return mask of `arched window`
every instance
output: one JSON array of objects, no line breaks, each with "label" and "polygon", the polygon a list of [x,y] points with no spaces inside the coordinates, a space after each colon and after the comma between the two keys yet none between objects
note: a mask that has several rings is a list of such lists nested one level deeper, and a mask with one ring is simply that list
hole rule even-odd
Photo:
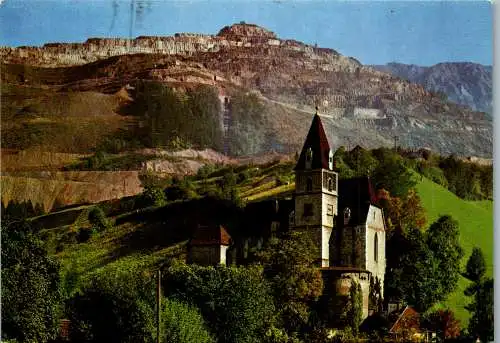
[{"label": "arched window", "polygon": [[351,215],[351,211],[350,209],[346,207],[344,210],[344,225],[347,225],[349,222]]},{"label": "arched window", "polygon": [[311,192],[313,187],[313,182],[311,177],[308,177],[306,181],[306,190],[307,192]]},{"label": "arched window", "polygon": [[333,170],[333,164],[334,166],[333,159],[333,154],[332,150],[329,150],[328,157],[329,165],[329,169],[332,170]]},{"label": "arched window", "polygon": [[374,261],[377,262],[378,262],[378,237],[377,233],[375,233],[374,242]]},{"label": "arched window", "polygon": [[305,160],[306,168],[307,169],[311,169],[312,165],[313,152],[311,148],[309,147],[306,152]]}]

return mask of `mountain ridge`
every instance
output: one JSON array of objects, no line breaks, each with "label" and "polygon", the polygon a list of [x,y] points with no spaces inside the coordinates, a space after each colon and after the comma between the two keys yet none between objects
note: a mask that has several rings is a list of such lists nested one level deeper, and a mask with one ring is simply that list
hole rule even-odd
[{"label": "mountain ridge", "polygon": [[464,61],[465,62],[441,62],[431,66],[423,66],[393,62],[382,65],[372,65],[373,68],[377,70],[390,73],[395,76],[400,77],[409,81],[420,84],[430,91],[439,92],[446,94],[449,100],[469,107],[474,110],[486,112],[492,115],[492,99],[493,95],[492,86],[492,77],[493,67],[489,65],[484,65],[476,63]]},{"label": "mountain ridge", "polygon": [[[256,153],[265,153],[279,146],[287,153],[300,149],[302,137],[316,106],[324,116],[325,128],[336,146],[357,144],[370,148],[381,146],[392,146],[395,137],[399,137],[399,144],[409,148],[430,148],[437,152],[488,157],[492,155],[492,121],[485,115],[443,100],[438,94],[426,90],[423,86],[361,64],[352,57],[343,56],[334,50],[312,46],[292,40],[281,40],[270,31],[254,25],[240,23],[223,28],[218,35],[190,34],[179,34],[169,37],[139,37],[134,40],[112,39],[90,39],[81,44],[50,43],[41,48],[1,48],[2,64],[2,79],[22,95],[27,88],[50,89],[57,93],[97,92],[111,94],[133,87],[133,83],[138,80],[158,83],[176,89],[184,89],[205,85],[216,89],[223,107],[225,99],[231,100],[237,93],[255,93],[266,108],[265,121],[256,125],[267,125],[276,137],[276,145],[260,147]],[[20,109],[13,108],[13,112],[18,113]],[[220,119],[222,126],[223,116],[221,112]]]}]

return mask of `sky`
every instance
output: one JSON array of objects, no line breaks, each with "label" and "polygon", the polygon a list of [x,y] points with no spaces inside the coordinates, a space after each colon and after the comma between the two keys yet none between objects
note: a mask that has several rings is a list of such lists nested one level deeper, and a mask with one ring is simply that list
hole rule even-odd
[{"label": "sky", "polygon": [[[42,45],[49,42],[82,42],[91,37],[136,37],[142,35],[171,35],[177,32],[190,32],[215,34],[224,26],[242,21],[259,25],[274,31],[280,38],[300,40],[306,43],[334,49],[340,53],[355,58],[364,64],[381,64],[396,62],[427,66],[442,62],[461,62],[466,61],[491,65],[493,60],[492,4],[487,1],[365,1],[303,0],[299,1],[283,0],[236,0],[230,1],[212,0],[5,0],[0,0],[0,46]],[[136,15],[139,5],[143,6],[142,13]]]}]

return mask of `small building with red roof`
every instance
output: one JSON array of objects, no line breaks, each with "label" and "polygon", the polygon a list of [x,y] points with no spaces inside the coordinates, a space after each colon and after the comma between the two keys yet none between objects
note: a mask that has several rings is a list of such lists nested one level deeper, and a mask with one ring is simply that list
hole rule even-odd
[{"label": "small building with red roof", "polygon": [[231,236],[230,236],[222,225],[218,225],[216,226],[213,225],[209,226],[198,226],[188,245],[188,259],[190,263],[207,266],[221,264],[225,265],[227,261],[227,251],[232,242]]}]

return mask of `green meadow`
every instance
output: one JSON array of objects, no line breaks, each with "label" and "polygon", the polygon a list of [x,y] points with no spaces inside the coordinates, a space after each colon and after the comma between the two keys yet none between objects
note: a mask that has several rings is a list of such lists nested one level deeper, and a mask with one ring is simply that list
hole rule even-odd
[{"label": "green meadow", "polygon": [[[464,267],[472,251],[473,247],[478,247],[482,249],[487,263],[487,276],[493,276],[494,247],[493,216],[493,202],[488,200],[478,201],[468,201],[461,199],[443,187],[425,178],[417,184],[417,191],[420,196],[427,213],[428,221],[428,225],[437,219],[439,216],[448,214],[458,221],[460,229],[460,243],[466,253],[460,264]],[[438,305],[439,307],[452,309],[461,321],[462,327],[466,327],[469,318],[469,314],[464,307],[471,300],[463,294],[464,289],[469,285],[469,281],[462,277],[460,279],[456,290],[450,295],[446,301]]]}]

